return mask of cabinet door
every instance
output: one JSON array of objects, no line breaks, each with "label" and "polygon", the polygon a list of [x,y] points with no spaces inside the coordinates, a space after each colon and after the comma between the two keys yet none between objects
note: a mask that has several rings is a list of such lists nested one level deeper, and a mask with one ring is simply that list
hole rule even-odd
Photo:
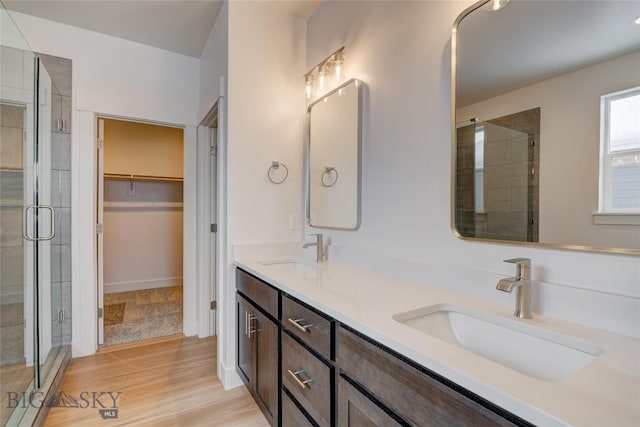
[{"label": "cabinet door", "polygon": [[252,339],[249,332],[255,315],[252,306],[241,296],[237,294],[237,343],[238,347],[237,356],[237,370],[249,390],[253,392],[255,388],[256,354],[255,339]]},{"label": "cabinet door", "polygon": [[338,427],[381,427],[402,426],[399,423],[344,379],[340,378],[339,382],[338,405]]},{"label": "cabinet door", "polygon": [[255,342],[257,347],[256,358],[256,387],[255,391],[257,399],[261,402],[264,407],[264,412],[272,425],[277,425],[278,413],[278,327],[272,320],[268,319],[264,314],[258,313],[250,327],[251,340]]},{"label": "cabinet door", "polygon": [[316,427],[303,413],[301,409],[299,409],[288,394],[287,392],[283,391],[282,394],[282,411],[281,415],[282,423],[282,427]]}]

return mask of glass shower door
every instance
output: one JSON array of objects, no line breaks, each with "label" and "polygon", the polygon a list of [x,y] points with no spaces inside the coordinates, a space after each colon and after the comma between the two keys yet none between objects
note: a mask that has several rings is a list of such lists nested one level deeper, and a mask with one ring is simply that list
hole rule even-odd
[{"label": "glass shower door", "polygon": [[[67,356],[70,339],[70,143],[69,124],[62,123],[62,104],[69,106],[70,93],[61,96],[42,62],[41,56],[33,53],[0,2],[0,280],[0,426],[30,424],[35,421],[53,377],[61,365],[61,358]],[[54,65],[56,58],[46,57]]]},{"label": "glass shower door", "polygon": [[33,389],[36,369],[35,341],[34,273],[33,268],[34,246],[23,239],[24,207],[32,203],[34,186],[33,179],[34,166],[33,157],[35,112],[34,69],[35,56],[31,51],[4,8],[0,8],[0,207],[0,403],[0,425],[15,424],[21,420],[26,408],[17,398]]}]

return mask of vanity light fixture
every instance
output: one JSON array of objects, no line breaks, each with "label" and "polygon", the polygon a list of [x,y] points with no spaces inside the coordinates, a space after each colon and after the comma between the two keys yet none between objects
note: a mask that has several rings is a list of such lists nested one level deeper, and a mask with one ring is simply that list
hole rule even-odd
[{"label": "vanity light fixture", "polygon": [[639,16],[633,21],[636,25],[640,25],[640,16]]},{"label": "vanity light fixture", "polygon": [[487,4],[487,9],[491,11],[495,11],[499,10],[503,8],[508,4],[509,0],[490,0]]},{"label": "vanity light fixture", "polygon": [[345,59],[345,47],[343,46],[324,59],[304,75],[306,94],[307,99],[311,99],[316,81],[317,83],[317,90],[321,93],[325,90],[325,86],[327,83],[327,78],[334,72],[336,81],[339,82],[342,78],[343,66]]}]

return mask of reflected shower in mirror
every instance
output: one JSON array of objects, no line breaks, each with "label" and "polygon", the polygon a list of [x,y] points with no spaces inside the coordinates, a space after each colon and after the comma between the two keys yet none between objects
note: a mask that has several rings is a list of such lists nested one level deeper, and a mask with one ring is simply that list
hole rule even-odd
[{"label": "reflected shower in mirror", "polygon": [[540,109],[535,109],[484,122],[476,118],[457,126],[456,201],[456,228],[460,234],[466,237],[534,242],[538,242],[538,166]]},{"label": "reflected shower in mirror", "polygon": [[453,65],[453,107],[452,224],[458,237],[492,241],[513,242],[560,248],[640,254],[640,26],[634,22],[640,14],[640,2],[619,1],[557,2],[514,0],[494,12],[479,2],[461,14],[454,26],[452,43]]},{"label": "reflected shower in mirror", "polygon": [[313,227],[354,230],[360,226],[360,180],[361,136],[361,113],[362,83],[354,78],[313,103],[308,109],[309,136],[308,159],[308,215],[309,225]]}]

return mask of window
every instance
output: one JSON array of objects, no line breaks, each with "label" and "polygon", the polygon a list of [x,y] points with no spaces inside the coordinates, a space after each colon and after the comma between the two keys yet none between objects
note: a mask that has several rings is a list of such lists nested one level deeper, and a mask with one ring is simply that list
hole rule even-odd
[{"label": "window", "polygon": [[612,214],[640,214],[640,87],[602,96],[601,101],[601,128],[599,213]]}]

